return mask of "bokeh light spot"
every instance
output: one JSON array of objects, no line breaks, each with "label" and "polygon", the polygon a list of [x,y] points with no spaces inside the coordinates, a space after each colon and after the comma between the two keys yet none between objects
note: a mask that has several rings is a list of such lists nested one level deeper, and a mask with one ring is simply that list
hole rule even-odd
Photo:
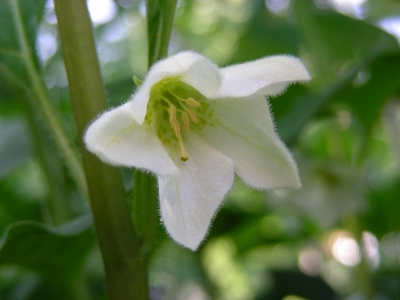
[{"label": "bokeh light spot", "polygon": [[112,0],[88,0],[87,2],[89,11],[92,21],[93,22],[95,26],[106,23],[112,20],[116,16],[117,12],[117,8],[115,4]]},{"label": "bokeh light spot", "polygon": [[313,248],[309,247],[307,248],[302,249],[299,255],[298,262],[299,269],[304,273],[311,276],[316,276],[320,274],[322,269],[324,259],[323,258],[322,254],[317,250]]},{"label": "bokeh light spot", "polygon": [[331,246],[331,250],[333,255],[336,260],[347,266],[354,266],[358,264],[361,260],[360,250],[356,241],[348,232],[344,231],[336,231],[330,236],[329,243]]}]

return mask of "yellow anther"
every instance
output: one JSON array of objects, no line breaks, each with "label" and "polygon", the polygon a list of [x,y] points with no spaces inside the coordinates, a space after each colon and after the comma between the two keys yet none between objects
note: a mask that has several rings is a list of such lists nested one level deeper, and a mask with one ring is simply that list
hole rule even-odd
[{"label": "yellow anther", "polygon": [[182,115],[182,119],[184,126],[185,130],[188,131],[189,131],[190,127],[190,122],[189,117],[187,113],[183,113]]},{"label": "yellow anther", "polygon": [[194,99],[190,97],[190,98],[185,99],[185,102],[189,105],[193,107],[197,107],[196,108],[201,106],[199,102]]},{"label": "yellow anther", "polygon": [[172,126],[172,122],[175,120],[176,122],[176,107],[174,105],[170,105],[172,106],[169,106],[168,110],[169,116],[169,121],[171,124]]},{"label": "yellow anther", "polygon": [[197,124],[199,121],[196,114],[192,109],[188,109],[187,112],[187,113],[189,117],[193,122]]},{"label": "yellow anther", "polygon": [[181,155],[181,161],[185,161],[184,162],[188,160],[188,157],[182,140],[182,138],[179,134],[179,139],[178,137],[180,147]]},{"label": "yellow anther", "polygon": [[180,126],[179,122],[175,119],[174,121],[173,119],[171,123],[170,121],[170,124],[174,133],[176,137],[177,138],[179,139],[181,135],[180,134]]}]

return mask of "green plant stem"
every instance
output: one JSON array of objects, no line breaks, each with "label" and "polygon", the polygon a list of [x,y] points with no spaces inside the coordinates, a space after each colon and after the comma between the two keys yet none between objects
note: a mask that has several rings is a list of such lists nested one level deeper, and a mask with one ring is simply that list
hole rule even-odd
[{"label": "green plant stem", "polygon": [[158,212],[158,203],[156,185],[156,178],[149,174],[136,170],[134,173],[134,188],[132,209],[135,228],[141,240],[141,249],[140,254],[144,261],[148,261],[150,255],[154,247],[159,220],[157,210]]},{"label": "green plant stem", "polygon": [[59,121],[47,95],[46,88],[41,80],[33,59],[33,56],[27,40],[20,11],[19,3],[18,0],[13,0],[9,2],[11,6],[20,49],[22,59],[26,67],[33,90],[44,117],[57,144],[64,156],[71,172],[75,179],[77,184],[84,195],[87,199],[88,194],[83,170],[76,152],[69,140]]},{"label": "green plant stem", "polygon": [[[158,203],[156,185],[156,178],[150,174],[136,170],[134,174],[134,194],[132,208],[132,213],[134,225],[140,239],[140,250],[138,260],[141,262],[143,267],[147,270],[147,265],[155,245],[157,229],[159,225],[158,210]],[[176,0],[161,0],[157,1],[147,0],[146,3],[147,7],[148,43],[148,60],[149,68],[156,62],[167,55],[168,47],[174,16],[176,4]]]},{"label": "green plant stem", "polygon": [[178,0],[146,0],[146,13],[147,21],[148,43],[148,62],[149,68],[157,61],[165,57],[168,53],[168,49],[174,17],[177,1]]},{"label": "green plant stem", "polygon": [[118,169],[104,164],[96,157],[86,150],[82,137],[87,126],[98,114],[106,109],[106,103],[104,90],[94,42],[93,32],[85,0],[55,0],[55,7],[70,90],[73,109],[78,132],[83,162],[89,189],[90,200],[100,247],[105,266],[108,288],[109,298],[117,300],[148,299],[147,270],[143,261],[139,260],[139,239],[133,227],[120,173]]}]

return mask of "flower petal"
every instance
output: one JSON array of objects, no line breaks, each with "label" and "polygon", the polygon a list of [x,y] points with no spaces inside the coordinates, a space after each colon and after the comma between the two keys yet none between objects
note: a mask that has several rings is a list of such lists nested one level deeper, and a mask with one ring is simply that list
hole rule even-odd
[{"label": "flower petal", "polygon": [[187,51],[188,52],[182,52],[158,62],[151,68],[145,80],[134,95],[131,98],[129,104],[130,108],[129,111],[134,120],[139,124],[142,124],[145,118],[151,88],[156,83],[164,78],[179,76],[183,82],[193,87],[206,97],[211,97],[217,90],[221,83],[221,79],[218,68],[216,65],[206,58],[196,53]]},{"label": "flower petal", "polygon": [[205,126],[201,133],[202,137],[209,141],[214,147],[233,160],[235,164],[235,171],[246,183],[255,188],[268,189],[281,187],[294,188],[300,188],[300,184],[296,165],[290,153],[274,131],[272,125],[267,103],[264,96],[256,94],[247,98],[231,99],[228,101],[217,101],[212,104],[214,119],[213,126]]},{"label": "flower petal", "polygon": [[220,70],[222,78],[222,83],[216,94],[211,98],[215,99],[218,98],[241,97],[247,96],[257,92],[264,95],[276,95],[280,93],[292,82],[301,81],[301,82],[310,80],[310,76],[300,59],[288,56],[273,56],[258,60],[237,65],[229,66]]},{"label": "flower petal", "polygon": [[185,144],[189,159],[185,162],[176,162],[182,174],[175,177],[159,177],[159,182],[160,202],[162,218],[165,226],[171,237],[177,242],[193,250],[196,250],[206,234],[211,221],[226,194],[232,186],[234,178],[233,162],[223,155],[209,146],[197,134],[193,134],[185,140]]},{"label": "flower petal", "polygon": [[159,176],[173,175],[179,173],[179,171],[176,166],[168,155],[162,144],[156,135],[148,130],[143,126],[138,125],[126,112],[127,108],[125,104],[102,115],[90,125],[84,137],[87,149],[101,158],[105,162],[114,165],[118,165],[132,167],[149,170]]}]

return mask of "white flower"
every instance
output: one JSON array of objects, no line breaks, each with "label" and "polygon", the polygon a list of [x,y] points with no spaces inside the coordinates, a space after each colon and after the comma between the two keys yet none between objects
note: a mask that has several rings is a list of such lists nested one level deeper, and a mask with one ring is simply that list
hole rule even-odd
[{"label": "white flower", "polygon": [[160,205],[163,222],[170,236],[177,242],[193,250],[197,249],[206,234],[211,221],[226,194],[232,186],[235,172],[249,186],[259,189],[268,189],[281,187],[296,188],[301,187],[295,162],[275,131],[266,96],[279,94],[292,82],[309,80],[310,76],[300,60],[289,56],[275,56],[220,69],[205,57],[192,52],[182,52],[157,63],[153,66],[142,84],[128,102],[103,114],[90,125],[84,138],[88,149],[109,164],[133,167],[150,171],[158,177]]}]

